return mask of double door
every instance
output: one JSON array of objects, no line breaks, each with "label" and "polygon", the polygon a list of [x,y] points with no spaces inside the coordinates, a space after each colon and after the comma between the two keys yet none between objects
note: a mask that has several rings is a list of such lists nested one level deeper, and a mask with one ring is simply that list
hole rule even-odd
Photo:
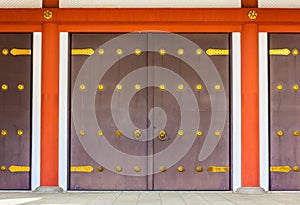
[{"label": "double door", "polygon": [[230,183],[229,80],[230,51],[229,42],[230,34],[182,34],[160,33],[131,33],[129,34],[70,34],[70,40],[70,93],[70,157],[69,188],[73,190],[230,190]]}]

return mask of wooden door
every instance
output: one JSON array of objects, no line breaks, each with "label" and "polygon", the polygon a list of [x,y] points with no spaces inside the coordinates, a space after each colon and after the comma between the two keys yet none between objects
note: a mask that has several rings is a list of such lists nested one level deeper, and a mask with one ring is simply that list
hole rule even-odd
[{"label": "wooden door", "polygon": [[[166,118],[164,122],[155,123],[160,125],[165,124],[161,129],[165,130],[167,134],[167,138],[156,137],[153,142],[154,162],[154,168],[155,172],[153,189],[158,190],[230,190],[230,163],[229,102],[229,38],[229,34],[182,34],[178,35],[162,34],[153,34],[153,42],[154,50],[166,50],[165,54],[157,52],[153,57],[153,73],[156,86],[150,99],[153,98],[153,106],[163,108]],[[162,111],[157,109],[157,115],[163,116]],[[160,89],[162,85],[165,89]]]},{"label": "wooden door", "polygon": [[300,77],[300,72],[299,68],[300,62],[298,51],[300,48],[300,34],[269,34],[269,66],[270,80],[269,84],[270,102],[270,106],[269,110],[270,114],[270,184],[270,190],[300,190],[300,186],[299,182],[300,178],[299,168],[300,164],[300,151],[299,147],[300,143],[299,133],[300,129],[300,97],[299,93]]},{"label": "wooden door", "polygon": [[1,168],[0,175],[0,189],[30,189],[30,181],[31,131],[31,83],[32,61],[31,55],[32,41],[32,34],[0,34],[0,47],[2,52],[0,55],[1,68],[0,66],[0,84],[1,88],[0,93],[0,147],[0,164]]},{"label": "wooden door", "polygon": [[140,51],[146,49],[147,39],[145,34],[131,34],[124,40],[117,34],[71,34],[71,113],[72,121],[71,125],[70,152],[70,189],[82,190],[86,189],[105,190],[147,190],[148,178],[148,155],[147,151],[148,135],[146,131],[148,125],[147,114],[147,70],[143,69],[147,64],[147,53]]},{"label": "wooden door", "polygon": [[183,189],[196,190],[230,190],[229,149],[230,140],[229,126],[229,34],[186,34],[156,33],[135,33],[131,34],[71,34],[71,91],[70,170],[70,189],[125,190],[179,190]]}]

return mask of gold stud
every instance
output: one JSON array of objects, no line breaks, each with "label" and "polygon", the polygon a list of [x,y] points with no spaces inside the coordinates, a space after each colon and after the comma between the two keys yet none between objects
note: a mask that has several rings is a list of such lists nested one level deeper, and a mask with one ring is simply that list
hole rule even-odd
[{"label": "gold stud", "polygon": [[293,90],[296,91],[299,89],[299,86],[296,84],[293,85]]},{"label": "gold stud", "polygon": [[53,14],[51,10],[45,10],[43,13],[43,17],[48,20],[52,18]]},{"label": "gold stud", "polygon": [[284,135],[284,132],[282,130],[278,130],[276,134],[278,134],[276,135],[280,137]]},{"label": "gold stud", "polygon": [[165,55],[166,54],[166,50],[164,49],[160,49],[159,52],[160,55]]},{"label": "gold stud", "polygon": [[136,130],[135,129],[134,134],[136,137],[140,137],[142,134],[141,130]]},{"label": "gold stud", "polygon": [[196,169],[197,172],[202,172],[203,170],[204,169],[200,166],[197,166]]},{"label": "gold stud", "polygon": [[79,86],[80,90],[85,90],[86,88],[87,87],[83,84],[82,84]]},{"label": "gold stud", "polygon": [[101,166],[97,167],[97,169],[98,172],[103,172],[104,170],[105,169]]},{"label": "gold stud", "polygon": [[137,84],[133,87],[135,87],[135,90],[140,90],[141,89],[141,85],[139,84]]},{"label": "gold stud", "polygon": [[18,90],[23,91],[25,87],[23,84],[18,84],[17,87]]},{"label": "gold stud", "polygon": [[180,166],[177,168],[178,172],[184,172],[184,170],[185,170],[183,166]]},{"label": "gold stud", "polygon": [[201,55],[202,54],[202,50],[201,49],[197,49],[196,52],[197,55]]},{"label": "gold stud", "polygon": [[292,55],[297,56],[299,53],[298,49],[293,49],[292,51]]},{"label": "gold stud", "polygon": [[163,166],[160,166],[159,168],[160,172],[165,172],[166,170],[167,169]]},{"label": "gold stud", "polygon": [[115,133],[115,135],[118,137],[120,137],[124,134],[119,130],[118,129]]},{"label": "gold stud", "polygon": [[182,49],[180,49],[177,51],[178,55],[183,55],[184,54],[184,50]]},{"label": "gold stud", "polygon": [[103,136],[104,134],[105,133],[101,130],[98,131],[98,136]]},{"label": "gold stud", "polygon": [[2,129],[1,132],[2,137],[3,136],[7,136],[8,132],[6,129]]},{"label": "gold stud", "polygon": [[140,56],[142,52],[141,49],[135,49],[135,55],[139,56],[139,54]]},{"label": "gold stud", "polygon": [[199,91],[201,91],[203,87],[202,86],[201,84],[197,84],[196,86],[196,90]]},{"label": "gold stud", "polygon": [[184,89],[184,85],[183,84],[179,84],[181,85],[178,85],[178,90],[183,90]]},{"label": "gold stud", "polygon": [[104,85],[103,84],[99,84],[98,87],[99,92],[100,91],[104,90]]},{"label": "gold stud", "polygon": [[2,170],[0,171],[6,171],[7,170],[6,166],[2,165],[0,169]]},{"label": "gold stud", "polygon": [[250,10],[248,13],[248,17],[252,20],[256,19],[258,14],[257,13],[255,10]]},{"label": "gold stud", "polygon": [[23,131],[22,129],[18,129],[17,131],[17,135],[20,136],[22,136],[24,132]]},{"label": "gold stud", "polygon": [[104,55],[104,49],[99,49],[98,52],[99,55]]},{"label": "gold stud", "polygon": [[294,172],[299,172],[299,167],[298,166],[294,166],[293,169]]},{"label": "gold stud", "polygon": [[165,85],[163,84],[162,83],[159,87],[161,91],[165,90]]},{"label": "gold stud", "polygon": [[215,131],[215,136],[220,136],[221,134],[222,133],[218,130]]},{"label": "gold stud", "polygon": [[201,137],[203,135],[202,131],[198,130],[196,132],[197,137]]},{"label": "gold stud", "polygon": [[80,136],[85,136],[85,134],[86,134],[84,130],[80,130],[79,133]]},{"label": "gold stud", "polygon": [[120,91],[121,89],[122,91],[122,85],[118,84],[116,85],[116,89]]},{"label": "gold stud", "polygon": [[122,170],[123,169],[119,166],[117,166],[116,169],[117,172],[121,172]]},{"label": "gold stud", "polygon": [[179,130],[178,132],[178,136],[183,136],[184,135],[184,131],[183,130]]},{"label": "gold stud", "polygon": [[2,49],[2,55],[6,55],[5,56],[9,54],[9,50],[7,48],[3,48],[5,49]]},{"label": "gold stud", "polygon": [[117,49],[116,51],[117,55],[122,55],[123,52],[122,49]]},{"label": "gold stud", "polygon": [[277,90],[281,91],[283,88],[284,87],[280,84],[279,83],[276,87]]},{"label": "gold stud", "polygon": [[5,91],[8,90],[8,85],[6,84],[2,84],[1,87],[1,89]]},{"label": "gold stud", "polygon": [[297,130],[296,129],[293,133],[293,134],[295,137],[299,136],[299,131]]},{"label": "gold stud", "polygon": [[135,166],[134,169],[135,172],[140,172],[141,170],[142,169],[138,166]]},{"label": "gold stud", "polygon": [[215,90],[220,90],[221,88],[222,87],[218,84],[214,86]]}]

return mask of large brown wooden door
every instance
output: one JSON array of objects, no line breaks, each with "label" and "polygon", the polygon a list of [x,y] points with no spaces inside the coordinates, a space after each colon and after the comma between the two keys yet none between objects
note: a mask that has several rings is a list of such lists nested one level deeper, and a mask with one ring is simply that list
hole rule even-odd
[{"label": "large brown wooden door", "polygon": [[230,190],[229,147],[230,142],[229,131],[229,34],[191,34],[147,33],[135,33],[131,34],[71,34],[71,109],[70,164],[70,189],[155,190]]},{"label": "large brown wooden door", "polygon": [[270,190],[300,190],[300,183],[299,185],[300,176],[299,169],[300,163],[299,150],[300,140],[299,136],[300,126],[299,122],[300,118],[300,97],[299,93],[300,75],[299,67],[300,61],[298,50],[300,49],[300,34],[269,34],[269,56],[270,82],[269,86],[270,100],[270,160]]},{"label": "large brown wooden door", "polygon": [[2,52],[0,56],[1,67],[0,68],[0,84],[1,88],[0,93],[0,142],[1,146],[0,151],[0,164],[1,168],[0,175],[0,189],[30,189],[30,157],[31,127],[31,74],[32,60],[31,56],[32,38],[32,34],[0,34],[0,47]]}]

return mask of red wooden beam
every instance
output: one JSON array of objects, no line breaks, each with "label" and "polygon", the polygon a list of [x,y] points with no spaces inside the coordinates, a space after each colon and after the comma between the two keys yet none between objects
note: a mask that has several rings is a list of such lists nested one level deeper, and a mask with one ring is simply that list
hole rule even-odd
[{"label": "red wooden beam", "polygon": [[43,0],[43,8],[58,8],[59,6],[59,0]]},{"label": "red wooden beam", "polygon": [[241,1],[242,5],[242,8],[254,8],[258,7],[258,0],[243,0]]}]

